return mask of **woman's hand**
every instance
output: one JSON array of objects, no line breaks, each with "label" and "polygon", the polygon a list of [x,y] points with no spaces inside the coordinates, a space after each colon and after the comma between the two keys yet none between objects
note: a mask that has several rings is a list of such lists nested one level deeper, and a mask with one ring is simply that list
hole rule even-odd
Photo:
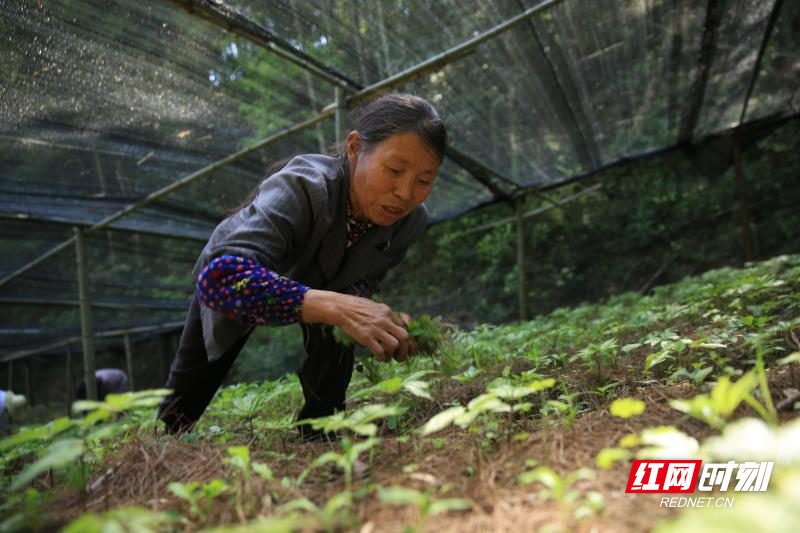
[{"label": "woman's hand", "polygon": [[403,313],[395,313],[385,304],[374,302],[366,298],[328,291],[311,289],[305,294],[302,313],[302,321],[308,323],[323,323],[339,327],[358,343],[366,347],[378,360],[389,362],[393,356],[397,361],[405,361],[409,355],[409,338],[407,330],[409,316]]}]

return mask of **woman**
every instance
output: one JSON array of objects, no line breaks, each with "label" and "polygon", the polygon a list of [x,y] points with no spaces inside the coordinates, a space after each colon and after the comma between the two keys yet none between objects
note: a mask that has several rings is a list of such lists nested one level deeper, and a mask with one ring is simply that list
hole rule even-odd
[{"label": "woman", "polygon": [[[447,130],[433,106],[422,98],[404,94],[388,94],[365,105],[346,140],[346,147],[339,156],[300,155],[260,184],[254,200],[215,228],[194,269],[197,288],[166,386],[174,391],[162,404],[158,414],[172,433],[190,429],[207,407],[255,325],[301,324],[308,357],[299,372],[305,402],[298,419],[326,416],[344,408],[345,394],[353,370],[353,349],[338,345],[329,331],[336,325],[381,361],[405,360],[409,354],[407,315],[395,313],[387,306],[368,299],[388,269],[401,261],[409,246],[420,238],[428,220],[423,201],[429,196],[446,148]],[[320,437],[301,426],[301,433],[305,439]]]}]

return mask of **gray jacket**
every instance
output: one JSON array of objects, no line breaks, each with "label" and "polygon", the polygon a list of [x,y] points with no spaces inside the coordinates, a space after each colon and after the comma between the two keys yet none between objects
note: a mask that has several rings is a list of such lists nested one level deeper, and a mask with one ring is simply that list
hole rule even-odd
[{"label": "gray jacket", "polygon": [[[361,281],[375,287],[389,269],[402,259],[410,245],[421,237],[427,223],[427,212],[423,204],[391,226],[374,226],[356,243],[345,251],[346,227],[346,204],[349,187],[349,172],[342,170],[339,158],[320,155],[302,155],[294,158],[282,169],[261,183],[256,197],[251,204],[223,221],[216,227],[198,260],[193,273],[195,279],[208,262],[217,257],[228,254],[252,258],[262,265],[312,288],[344,292],[354,283]],[[210,359],[215,359],[253,327],[228,318],[223,314],[201,305],[201,316],[204,343]]]}]

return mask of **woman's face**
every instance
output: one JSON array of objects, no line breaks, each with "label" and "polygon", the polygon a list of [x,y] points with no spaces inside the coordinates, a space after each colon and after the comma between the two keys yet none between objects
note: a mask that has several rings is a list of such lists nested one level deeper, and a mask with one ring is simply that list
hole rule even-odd
[{"label": "woman's face", "polygon": [[359,132],[351,131],[347,139],[347,153],[350,164],[350,197],[354,217],[358,220],[369,220],[378,225],[389,226],[408,214],[425,200],[431,192],[440,163],[438,159],[416,133],[407,132],[392,135],[384,141],[364,152]]}]

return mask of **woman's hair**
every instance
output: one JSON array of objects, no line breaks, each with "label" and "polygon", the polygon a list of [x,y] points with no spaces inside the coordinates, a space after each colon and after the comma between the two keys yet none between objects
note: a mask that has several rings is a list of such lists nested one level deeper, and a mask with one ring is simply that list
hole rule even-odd
[{"label": "woman's hair", "polygon": [[[363,151],[367,152],[394,134],[409,133],[416,133],[423,142],[440,161],[444,159],[447,143],[447,131],[443,121],[432,104],[420,97],[404,93],[388,93],[362,106],[353,124],[352,130],[357,131],[361,138]],[[224,216],[230,216],[250,205],[257,195],[258,185],[239,206],[224,212]],[[290,162],[293,156],[279,161],[269,167],[266,179],[279,171]],[[342,170],[349,168],[346,152],[346,139],[338,149]],[[336,148],[332,147],[332,155],[336,155]]]},{"label": "woman's hair", "polygon": [[447,131],[444,123],[434,106],[423,98],[409,94],[399,93],[389,93],[369,102],[362,107],[353,125],[353,130],[357,131],[361,137],[363,150],[367,151],[395,134],[412,132],[417,134],[440,161],[444,159],[447,143]]}]

